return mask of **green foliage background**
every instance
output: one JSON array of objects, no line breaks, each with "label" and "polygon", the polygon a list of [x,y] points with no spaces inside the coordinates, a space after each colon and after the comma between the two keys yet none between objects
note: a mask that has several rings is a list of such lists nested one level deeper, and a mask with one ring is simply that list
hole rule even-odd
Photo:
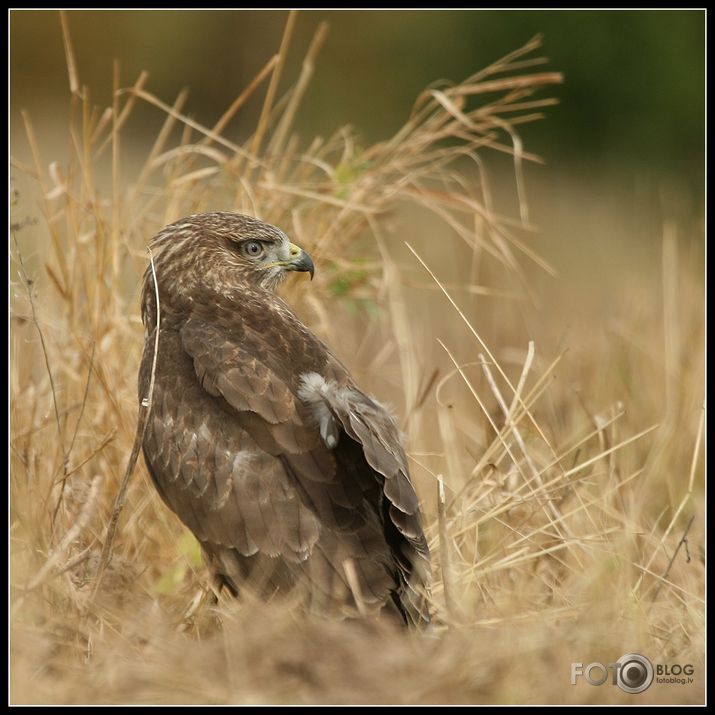
[{"label": "green foliage background", "polygon": [[[681,177],[695,194],[702,183],[704,149],[705,11],[668,10],[600,11],[450,11],[305,11],[300,14],[286,69],[286,84],[297,75],[304,52],[319,21],[328,20],[331,28],[298,122],[305,135],[327,134],[349,121],[369,141],[384,138],[401,125],[420,89],[439,78],[457,81],[517,47],[537,33],[544,34],[544,51],[551,61],[550,68],[564,72],[567,81],[557,92],[562,104],[549,112],[549,119],[521,129],[527,147],[560,164],[579,162],[595,168],[636,167]],[[121,59],[123,83],[130,84],[143,68],[151,72],[148,88],[169,100],[185,85],[191,89],[190,109],[198,119],[209,121],[219,115],[279,47],[286,11],[86,11],[68,12],[81,76],[97,94],[96,103],[107,103],[113,58]],[[10,17],[12,109],[41,110],[65,101],[68,91],[58,14],[54,11],[12,11]],[[246,132],[256,123],[250,111],[243,115]],[[253,101],[250,109],[257,114],[261,103]]]}]

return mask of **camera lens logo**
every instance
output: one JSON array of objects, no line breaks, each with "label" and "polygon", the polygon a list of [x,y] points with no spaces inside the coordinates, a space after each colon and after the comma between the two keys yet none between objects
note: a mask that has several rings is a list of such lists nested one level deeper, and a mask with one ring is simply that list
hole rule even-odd
[{"label": "camera lens logo", "polygon": [[[616,685],[625,692],[631,694],[638,694],[648,689],[654,680],[654,668],[649,659],[642,655],[635,653],[627,653],[614,662],[607,663],[593,662],[586,664],[582,662],[572,662],[571,667],[571,684],[576,685],[580,677],[584,678],[586,682],[593,686],[600,686],[610,680],[611,685]],[[677,673],[686,672],[682,666],[677,665]],[[658,665],[658,675],[664,666]],[[688,666],[690,675],[693,671],[692,666]],[[659,678],[658,683],[663,682],[664,678]],[[671,668],[674,675],[676,666]],[[685,681],[681,678],[678,682]],[[691,677],[688,682],[693,682]]]},{"label": "camera lens logo", "polygon": [[649,659],[642,655],[633,653],[622,655],[617,661],[616,680],[617,684],[623,691],[633,694],[640,693],[646,690],[652,684],[654,676],[654,669]]}]

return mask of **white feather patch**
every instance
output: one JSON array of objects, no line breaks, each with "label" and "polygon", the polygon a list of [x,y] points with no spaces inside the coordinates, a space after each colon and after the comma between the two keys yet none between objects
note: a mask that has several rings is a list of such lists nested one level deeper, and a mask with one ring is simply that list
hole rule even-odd
[{"label": "white feather patch", "polygon": [[349,409],[347,395],[348,390],[338,387],[334,381],[330,380],[326,381],[319,373],[306,373],[301,378],[301,385],[298,391],[298,396],[311,408],[324,443],[329,449],[334,449],[338,442],[339,432],[338,421],[333,414],[330,407],[331,404],[336,404],[347,412]]}]

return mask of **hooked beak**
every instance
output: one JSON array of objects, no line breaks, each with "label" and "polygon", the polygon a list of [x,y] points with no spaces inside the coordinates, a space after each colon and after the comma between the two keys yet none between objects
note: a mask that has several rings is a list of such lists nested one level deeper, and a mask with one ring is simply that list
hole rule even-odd
[{"label": "hooked beak", "polygon": [[314,264],[309,254],[295,244],[291,243],[290,246],[290,251],[291,259],[286,264],[286,268],[289,270],[309,273],[312,281],[314,274]]}]

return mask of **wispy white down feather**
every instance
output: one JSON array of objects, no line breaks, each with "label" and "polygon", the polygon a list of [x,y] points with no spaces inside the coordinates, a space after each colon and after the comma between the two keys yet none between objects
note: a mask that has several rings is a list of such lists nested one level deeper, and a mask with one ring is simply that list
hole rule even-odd
[{"label": "wispy white down feather", "polygon": [[304,374],[301,379],[301,385],[298,391],[298,395],[311,409],[318,425],[323,442],[330,450],[337,446],[339,435],[338,422],[331,412],[330,404],[341,404],[347,411],[348,407],[348,401],[345,388],[339,388],[333,380],[326,381],[320,374],[312,372]]}]

